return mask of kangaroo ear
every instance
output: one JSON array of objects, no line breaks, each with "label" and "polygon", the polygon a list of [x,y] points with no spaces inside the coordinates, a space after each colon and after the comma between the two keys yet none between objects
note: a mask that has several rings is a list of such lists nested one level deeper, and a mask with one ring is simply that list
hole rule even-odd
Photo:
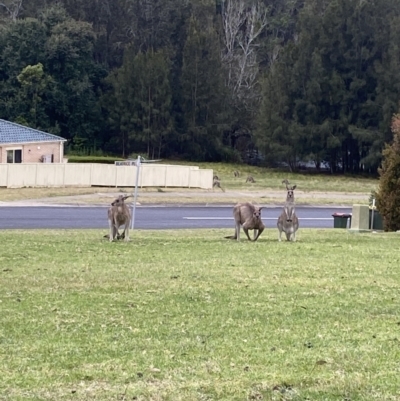
[{"label": "kangaroo ear", "polygon": [[292,188],[292,190],[295,190],[297,186],[298,185],[294,185]]},{"label": "kangaroo ear", "polygon": [[127,195],[123,197],[124,200],[128,199],[131,195]]},{"label": "kangaroo ear", "polygon": [[260,212],[264,207],[259,207]]}]

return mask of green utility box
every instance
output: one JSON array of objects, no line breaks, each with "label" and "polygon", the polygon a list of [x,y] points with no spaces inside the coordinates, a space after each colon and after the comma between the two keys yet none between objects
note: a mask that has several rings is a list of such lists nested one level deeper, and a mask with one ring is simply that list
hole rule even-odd
[{"label": "green utility box", "polygon": [[349,219],[350,219],[349,228],[351,224],[351,214],[341,213],[335,213],[331,216],[333,216],[334,222],[334,228],[342,228],[346,229],[348,226]]},{"label": "green utility box", "polygon": [[[372,230],[383,230],[383,219],[381,214],[376,210],[374,210],[374,217]],[[370,208],[369,215],[369,226],[371,229],[372,211]]]}]

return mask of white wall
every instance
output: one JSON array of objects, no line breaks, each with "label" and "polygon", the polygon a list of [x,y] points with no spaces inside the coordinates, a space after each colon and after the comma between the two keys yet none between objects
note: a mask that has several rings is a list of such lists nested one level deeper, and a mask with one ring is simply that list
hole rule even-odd
[{"label": "white wall", "polygon": [[[0,187],[18,188],[23,187],[51,187],[74,186],[96,186],[119,187],[135,187],[137,166],[120,166],[101,164],[71,163],[59,164],[33,163],[31,164],[0,164]],[[200,169],[196,166],[182,166],[159,164],[142,164],[140,169],[139,186],[144,187],[178,187],[212,189],[213,169]]]}]

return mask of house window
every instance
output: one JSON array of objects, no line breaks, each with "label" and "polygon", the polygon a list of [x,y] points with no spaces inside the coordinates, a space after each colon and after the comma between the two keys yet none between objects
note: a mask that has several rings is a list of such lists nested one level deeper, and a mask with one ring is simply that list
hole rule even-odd
[{"label": "house window", "polygon": [[21,163],[22,161],[22,149],[10,149],[12,150],[7,150],[7,163]]}]

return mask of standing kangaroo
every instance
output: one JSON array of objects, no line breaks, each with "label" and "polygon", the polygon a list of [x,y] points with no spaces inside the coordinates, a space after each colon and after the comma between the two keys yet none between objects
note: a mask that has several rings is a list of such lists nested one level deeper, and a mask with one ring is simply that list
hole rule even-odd
[{"label": "standing kangaroo", "polygon": [[213,190],[215,186],[216,187],[219,187],[224,193],[225,191],[225,190],[221,185],[221,183],[219,179],[218,178],[214,178],[218,176],[214,176],[213,181]]},{"label": "standing kangaroo", "polygon": [[288,179],[281,182],[286,184],[287,194],[285,205],[281,214],[278,218],[277,225],[279,232],[278,240],[281,241],[281,236],[282,232],[285,232],[288,241],[296,241],[296,232],[299,227],[299,222],[295,212],[294,197],[294,190],[296,189],[296,185],[290,186]]},{"label": "standing kangaroo", "polygon": [[[129,207],[125,204],[125,200],[131,196],[127,195],[125,196],[121,195],[114,200],[108,210],[109,234],[109,241],[111,242],[115,239],[122,238],[126,241],[129,241],[129,231],[131,219],[131,213]],[[123,234],[120,235],[118,231],[120,226],[124,225],[124,229]]]},{"label": "standing kangaroo", "polygon": [[248,202],[244,203],[239,203],[234,206],[233,213],[235,221],[235,234],[232,236],[228,236],[224,238],[237,239],[235,240],[240,241],[240,227],[242,226],[247,238],[251,241],[248,230],[254,230],[254,237],[253,241],[256,241],[264,230],[265,226],[261,219],[261,211],[262,207],[255,206]]}]

